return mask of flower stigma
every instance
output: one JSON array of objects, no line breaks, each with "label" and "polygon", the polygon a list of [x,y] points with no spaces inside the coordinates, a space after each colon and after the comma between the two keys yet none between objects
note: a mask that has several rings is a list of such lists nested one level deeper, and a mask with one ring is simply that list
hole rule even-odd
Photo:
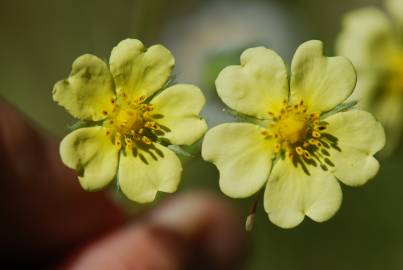
[{"label": "flower stigma", "polygon": [[[107,134],[111,139],[115,146],[119,148],[123,146],[128,150],[130,150],[135,146],[148,146],[157,140],[157,135],[161,135],[164,133],[161,129],[159,125],[155,122],[150,114],[150,112],[154,110],[154,105],[145,103],[145,96],[141,96],[132,100],[128,100],[127,95],[123,94],[116,99],[114,98],[110,100],[113,105],[113,110],[105,121],[103,126],[107,128]],[[105,110],[103,114],[108,115],[108,114]]]},{"label": "flower stigma", "polygon": [[309,166],[319,167],[326,171],[331,167],[335,167],[330,158],[331,155],[329,150],[332,148],[341,152],[337,138],[325,132],[327,127],[328,123],[320,120],[320,113],[316,112],[309,112],[308,107],[303,100],[296,104],[288,104],[288,100],[284,100],[282,108],[279,112],[270,112],[268,113],[272,120],[268,128],[263,130],[262,134],[266,139],[275,141],[274,150],[278,154],[283,158],[289,158],[293,163],[296,168],[299,164],[304,172],[309,175]]}]

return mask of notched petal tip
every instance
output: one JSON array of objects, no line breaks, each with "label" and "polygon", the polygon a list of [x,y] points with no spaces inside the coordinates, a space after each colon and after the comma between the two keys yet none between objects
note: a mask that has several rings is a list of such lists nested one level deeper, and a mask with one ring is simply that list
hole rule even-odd
[{"label": "notched petal tip", "polygon": [[119,42],[112,50],[112,54],[117,53],[121,50],[123,51],[127,49],[136,50],[141,52],[145,52],[146,50],[145,46],[144,45],[140,40],[136,39],[127,38]]},{"label": "notched petal tip", "polygon": [[166,130],[163,136],[173,144],[178,145],[191,145],[201,138],[207,129],[207,124],[205,120],[198,115],[200,113],[205,103],[205,98],[201,90],[196,86],[189,84],[177,84],[166,89],[156,96],[151,102],[154,106],[154,114],[161,116],[155,121],[160,125],[166,128]]},{"label": "notched petal tip", "polygon": [[229,123],[222,124],[211,129],[205,135],[202,146],[202,156],[204,160],[209,161],[216,165],[220,174],[219,185],[222,192],[228,196],[234,198],[243,198],[248,197],[257,192],[266,182],[270,172],[273,155],[273,149],[269,147],[260,132],[260,128],[255,125],[247,123]]},{"label": "notched petal tip", "polygon": [[372,156],[384,147],[385,143],[385,133],[381,124],[368,112],[359,110],[351,110],[346,112],[341,112],[331,116],[326,119],[329,124],[327,129],[330,134],[337,137],[339,145],[342,151],[335,151],[331,152],[332,160],[335,164],[334,173],[337,178],[344,183],[350,186],[359,186],[364,184],[374,177],[377,173],[379,169],[379,162]]},{"label": "notched petal tip", "polygon": [[276,215],[278,214],[270,213],[267,214],[270,221],[277,226],[283,229],[293,229],[297,227],[303,222],[305,218],[305,214],[303,212],[299,212],[294,214],[288,218],[281,218]]},{"label": "notched petal tip", "polygon": [[135,96],[135,97],[142,96],[148,97],[160,89],[168,79],[175,64],[175,59],[169,50],[164,46],[159,44],[151,46],[147,49],[142,42],[136,39],[125,39],[113,48],[110,58],[110,68],[116,83],[118,93],[124,93],[130,97]]},{"label": "notched petal tip", "polygon": [[269,219],[275,224],[283,228],[293,228],[300,224],[304,219],[305,215],[317,222],[323,222],[331,218],[339,210],[342,200],[342,195],[341,188],[336,178],[330,173],[317,168],[311,169],[311,175],[307,175],[299,168],[294,167],[290,160],[280,160],[274,166],[265,190],[264,199],[264,207],[269,216]]},{"label": "notched petal tip", "polygon": [[245,114],[259,118],[267,118],[268,111],[275,110],[282,101],[288,98],[288,84],[287,71],[283,60],[272,50],[262,47],[256,47],[245,50],[240,57],[240,65],[234,65],[224,68],[219,74],[215,82],[218,95],[226,105],[235,110]]},{"label": "notched petal tip", "polygon": [[114,98],[114,84],[113,79],[105,62],[93,55],[86,54],[79,57],[73,62],[70,76],[66,79],[59,81],[55,84],[52,92],[53,96],[53,100],[63,107],[73,116],[79,119],[84,120],[98,121],[105,118],[104,112],[112,111],[113,107],[110,101],[113,96]]},{"label": "notched petal tip", "polygon": [[91,127],[89,128],[81,128],[74,131],[67,135],[62,141],[60,145],[60,153],[63,163],[68,167],[77,171],[78,171],[80,184],[85,190],[92,191],[100,190],[109,184],[114,178],[116,174],[118,163],[118,150],[111,142],[107,136],[105,136],[105,132],[102,127]]},{"label": "notched petal tip", "polygon": [[118,174],[118,183],[124,195],[131,200],[140,203],[146,203],[151,202],[155,199],[157,192],[161,192],[172,193],[176,191],[180,182],[182,171],[181,162],[174,152],[163,146],[155,144],[155,149],[164,154],[155,160],[156,155],[150,151],[141,151],[137,156],[133,156],[130,152],[126,155],[121,155]]},{"label": "notched petal tip", "polygon": [[327,112],[348,98],[352,94],[357,82],[357,75],[354,67],[350,60],[342,56],[328,57],[324,55],[323,44],[320,40],[311,40],[300,45],[297,49],[292,60],[291,69],[291,98],[295,103],[304,100],[311,111]]}]

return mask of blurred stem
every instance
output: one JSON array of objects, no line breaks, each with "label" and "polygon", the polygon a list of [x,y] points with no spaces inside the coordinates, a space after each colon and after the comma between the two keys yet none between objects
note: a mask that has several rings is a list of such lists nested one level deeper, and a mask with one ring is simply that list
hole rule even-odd
[{"label": "blurred stem", "polygon": [[248,215],[246,219],[245,226],[246,231],[248,232],[252,231],[254,223],[255,215],[257,207],[261,197],[262,191],[260,191],[256,194],[255,199],[251,207]]}]

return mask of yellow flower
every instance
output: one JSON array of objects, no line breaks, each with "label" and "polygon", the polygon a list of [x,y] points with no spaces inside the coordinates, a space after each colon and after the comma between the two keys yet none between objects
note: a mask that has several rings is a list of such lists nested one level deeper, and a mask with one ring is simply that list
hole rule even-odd
[{"label": "yellow flower", "polygon": [[350,58],[357,69],[358,77],[357,90],[352,98],[360,100],[359,107],[372,111],[385,127],[387,138],[387,142],[384,153],[390,154],[399,142],[403,131],[403,0],[385,0],[385,5],[390,15],[375,7],[368,7],[359,9],[349,13],[345,17],[343,23],[343,29],[339,36],[336,48],[339,54]]},{"label": "yellow flower", "polygon": [[385,141],[383,128],[369,113],[359,110],[353,110],[337,112],[336,107],[349,97],[356,85],[356,75],[352,64],[343,57],[323,57],[323,44],[319,41],[308,41],[298,48],[292,61],[290,84],[287,75],[287,70],[281,58],[272,50],[262,47],[246,49],[241,56],[241,65],[227,67],[217,76],[216,85],[218,94],[225,104],[236,111],[254,117],[258,124],[246,123],[225,123],[213,128],[206,133],[202,148],[203,158],[214,163],[220,172],[219,186],[226,195],[235,198],[244,198],[256,193],[267,183],[264,196],[264,207],[271,221],[280,227],[289,228],[296,226],[303,220],[305,215],[318,222],[324,221],[333,216],[341,204],[342,192],[337,179],[350,186],[362,185],[377,173],[379,165],[373,155],[383,147]]},{"label": "yellow flower", "polygon": [[80,183],[84,189],[91,191],[98,190],[106,186],[117,176],[119,186],[124,194],[131,200],[143,203],[153,201],[158,191],[175,192],[179,183],[182,169],[180,161],[174,153],[159,142],[165,142],[178,145],[188,145],[193,143],[203,135],[207,128],[205,121],[198,116],[205,102],[203,94],[196,86],[183,84],[174,85],[157,94],[167,81],[174,66],[175,60],[169,51],[161,45],[155,45],[147,49],[139,40],[127,39],[120,42],[112,51],[108,68],[107,64],[94,55],[82,55],[74,61],[71,74],[68,78],[55,84],[52,97],[76,118],[92,122],[91,126],[77,129],[66,136],[61,143],[60,152],[63,162],[69,167],[78,171]]}]

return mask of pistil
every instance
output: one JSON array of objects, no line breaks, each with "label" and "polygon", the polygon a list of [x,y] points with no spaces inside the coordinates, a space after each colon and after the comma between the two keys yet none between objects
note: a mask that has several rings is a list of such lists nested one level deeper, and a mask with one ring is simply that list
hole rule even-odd
[{"label": "pistil", "polygon": [[141,96],[133,100],[127,100],[127,95],[121,94],[123,95],[118,96],[117,100],[113,99],[111,101],[114,107],[112,112],[104,123],[104,125],[107,129],[107,134],[118,149],[123,147],[127,150],[131,150],[135,146],[143,145],[147,146],[152,144],[157,139],[156,132],[161,132],[159,125],[151,118],[150,113],[154,108],[152,104],[145,103],[145,97]]},{"label": "pistil", "polygon": [[275,152],[280,154],[284,158],[289,158],[296,167],[300,165],[304,172],[309,174],[308,166],[319,166],[324,170],[334,166],[329,158],[330,154],[329,149],[333,148],[339,151],[340,149],[337,145],[337,138],[325,132],[328,124],[320,119],[320,113],[312,112],[308,112],[308,107],[302,100],[296,104],[289,104],[285,99],[283,106],[279,112],[268,112],[269,116],[273,119],[267,130],[263,130],[262,134],[267,139],[275,140]]}]

